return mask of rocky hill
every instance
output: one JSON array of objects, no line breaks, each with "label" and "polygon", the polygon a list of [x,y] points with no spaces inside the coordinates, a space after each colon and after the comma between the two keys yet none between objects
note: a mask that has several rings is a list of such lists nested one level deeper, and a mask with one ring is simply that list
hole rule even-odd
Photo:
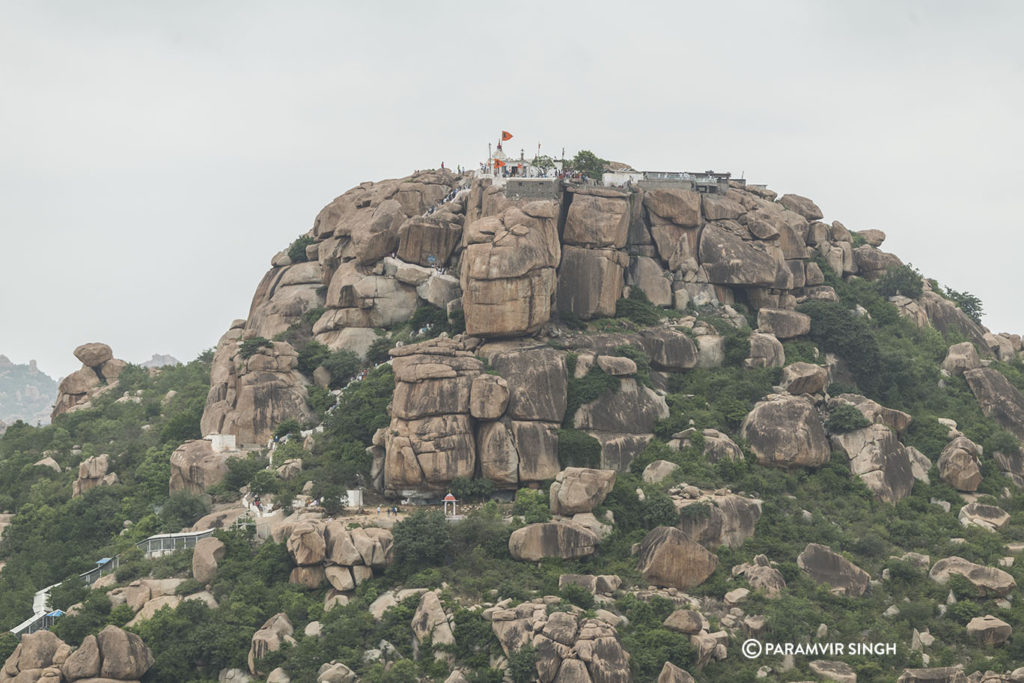
[{"label": "rocky hill", "polygon": [[[618,188],[562,182],[504,183],[441,170],[353,187],[319,212],[310,230],[277,255],[256,290],[247,319],[234,321],[209,358],[150,372],[129,365],[109,379],[110,347],[80,346],[82,387],[63,387],[53,428],[17,430],[0,441],[0,463],[17,483],[0,487],[11,516],[0,550],[0,599],[5,607],[30,602],[31,592],[89,566],[84,531],[52,520],[94,515],[87,538],[124,567],[88,588],[63,582],[50,603],[71,612],[53,628],[72,647],[110,623],[140,635],[154,654],[143,680],[592,681],[1024,681],[1020,554],[1024,549],[1024,369],[1020,336],[985,330],[974,297],[943,288],[882,249],[885,233],[829,222],[812,200],[734,181],[704,193],[668,182]],[[159,558],[139,558],[134,543],[181,528],[221,530],[192,549]],[[59,564],[32,564],[63,542],[68,550]],[[440,499],[450,490],[461,514],[440,511]],[[23,668],[25,647],[7,665]]]},{"label": "rocky hill", "polygon": [[50,409],[57,393],[57,383],[38,368],[34,359],[26,365],[12,363],[6,356],[0,355],[0,423],[10,424],[20,419],[31,424],[48,422]]}]

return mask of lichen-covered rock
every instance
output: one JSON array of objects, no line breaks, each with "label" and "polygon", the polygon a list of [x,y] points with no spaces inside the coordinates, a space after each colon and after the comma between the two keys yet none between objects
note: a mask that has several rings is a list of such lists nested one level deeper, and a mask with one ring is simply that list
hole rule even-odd
[{"label": "lichen-covered rock", "polygon": [[507,415],[515,420],[537,420],[561,424],[566,409],[568,378],[564,355],[546,346],[531,346],[497,353],[490,358],[491,366],[507,381],[510,393]]},{"label": "lichen-covered rock", "polygon": [[575,467],[568,467],[557,475],[550,488],[550,508],[553,515],[573,515],[579,513],[591,512],[596,506],[600,505],[614,486],[616,474],[613,470],[605,470]]},{"label": "lichen-covered rock", "polygon": [[824,583],[849,596],[858,597],[864,594],[867,589],[871,576],[865,571],[831,550],[828,546],[821,545],[814,543],[809,543],[797,558],[797,565],[817,582]]},{"label": "lichen-covered rock", "polygon": [[758,331],[772,334],[778,339],[788,339],[809,334],[811,318],[806,314],[790,310],[763,308],[758,311]]},{"label": "lichen-covered rock", "polygon": [[792,395],[808,394],[817,394],[823,392],[828,383],[828,370],[821,366],[803,362],[796,362],[784,367],[781,385]]},{"label": "lichen-covered rock", "polygon": [[815,466],[823,464],[829,460],[830,451],[823,424],[812,402],[808,398],[784,395],[769,395],[765,400],[758,402],[741,424],[741,435],[749,443],[760,464],[779,467]]},{"label": "lichen-covered rock", "polygon": [[791,284],[792,274],[787,267],[783,251],[769,242],[746,241],[726,228],[716,224],[708,224],[701,233],[699,250],[700,260],[710,282],[714,284],[762,287],[788,288]]},{"label": "lichen-covered rock", "polygon": [[689,539],[685,533],[673,527],[657,527],[646,535],[640,545],[638,554],[639,562],[638,568],[648,582],[654,585],[685,590],[701,584],[713,573],[718,563],[718,557],[700,545]]},{"label": "lichen-covered rock", "polygon": [[[686,498],[675,495],[672,488],[670,495],[680,515],[679,529],[690,539],[709,549],[714,549],[724,545],[731,548],[738,548],[749,538],[753,536],[757,522],[761,516],[763,501],[727,492],[702,492],[698,497]],[[697,506],[690,510],[691,506]]]},{"label": "lichen-covered rock", "polygon": [[981,447],[965,437],[954,438],[942,451],[938,461],[939,474],[944,481],[960,491],[972,492],[976,491],[982,480],[980,465]]},{"label": "lichen-covered rock", "polygon": [[169,490],[172,494],[178,491],[185,491],[194,495],[200,495],[209,488],[221,482],[228,472],[227,462],[231,458],[245,456],[242,451],[215,452],[212,441],[201,439],[186,441],[173,452],[170,459],[171,471]]},{"label": "lichen-covered rock", "polygon": [[657,421],[669,417],[669,409],[664,397],[633,379],[620,379],[620,388],[616,391],[603,394],[596,399],[579,407],[573,419],[573,425],[576,429],[620,433],[651,433]]},{"label": "lichen-covered rock", "polygon": [[1005,378],[999,371],[992,368],[979,368],[965,371],[964,375],[984,414],[997,422],[1020,439],[1024,439],[1024,395]]},{"label": "lichen-covered rock", "polygon": [[1011,518],[1008,512],[997,506],[987,505],[975,502],[964,505],[958,513],[958,519],[963,526],[976,526],[991,531],[996,531],[1001,529],[1009,523]]},{"label": "lichen-covered rock", "polygon": [[875,494],[880,500],[893,504],[910,494],[915,480],[907,451],[888,427],[877,423],[864,428],[832,436],[832,443],[847,454],[850,460],[850,471],[859,477]]},{"label": "lichen-covered rock", "polygon": [[752,368],[782,367],[785,363],[785,354],[783,345],[774,335],[756,332],[751,334],[749,339],[750,351],[748,358],[744,360],[745,367]]},{"label": "lichen-covered rock", "polygon": [[293,637],[294,629],[286,614],[281,612],[269,618],[253,635],[248,656],[248,665],[250,673],[255,675],[259,672],[258,663],[267,653],[279,650],[283,644],[296,642]]},{"label": "lichen-covered rock", "polygon": [[568,522],[533,523],[514,531],[509,537],[509,550],[513,558],[520,560],[537,561],[546,557],[555,557],[567,559],[587,556],[593,554],[599,539],[596,534],[581,526]]},{"label": "lichen-covered rock", "polygon": [[976,564],[956,556],[939,560],[934,564],[929,572],[929,577],[940,584],[946,584],[949,580],[950,575],[962,576],[976,588],[989,595],[1002,596],[1008,595],[1017,585],[1013,577],[1003,570]]}]

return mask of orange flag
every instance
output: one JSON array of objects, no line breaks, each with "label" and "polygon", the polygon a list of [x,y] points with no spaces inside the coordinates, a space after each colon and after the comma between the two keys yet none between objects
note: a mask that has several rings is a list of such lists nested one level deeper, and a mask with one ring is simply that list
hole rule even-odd
[{"label": "orange flag", "polygon": [[506,163],[500,160],[495,159],[494,161],[495,167],[496,168],[502,167],[506,166]]},{"label": "orange flag", "polygon": [[501,134],[502,141],[507,141],[511,139],[512,139],[513,135],[507,131],[502,130],[502,136]]}]

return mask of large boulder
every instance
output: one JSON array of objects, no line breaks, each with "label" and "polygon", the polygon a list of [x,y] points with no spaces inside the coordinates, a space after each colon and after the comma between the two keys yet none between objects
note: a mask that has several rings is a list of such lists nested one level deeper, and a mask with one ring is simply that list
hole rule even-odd
[{"label": "large boulder", "polygon": [[650,359],[651,366],[656,369],[673,372],[678,372],[696,367],[698,359],[698,354],[696,346],[691,338],[685,333],[665,328],[644,330],[639,341]]},{"label": "large boulder", "polygon": [[579,513],[591,512],[596,506],[600,505],[615,485],[616,471],[574,467],[568,467],[557,475],[550,488],[549,496],[551,513],[557,515],[573,515]]},{"label": "large boulder", "polygon": [[624,270],[629,260],[628,255],[617,249],[592,249],[566,245],[563,250],[558,276],[558,310],[563,313],[569,313],[583,319],[615,316],[616,302],[621,298],[624,284]]},{"label": "large boulder", "polygon": [[662,268],[656,259],[645,256],[637,256],[631,269],[632,281],[637,288],[644,292],[650,302],[656,306],[669,307],[673,304],[672,283],[669,275]]},{"label": "large boulder", "polygon": [[217,452],[210,440],[201,439],[187,441],[177,448],[170,457],[171,473],[169,484],[169,490],[172,494],[178,491],[184,491],[194,495],[199,495],[222,481],[228,472],[227,462],[230,458],[244,456],[241,451]]},{"label": "large boulder", "polygon": [[108,472],[109,466],[109,454],[103,454],[87,458],[80,463],[77,479],[72,484],[73,497],[79,496],[101,485],[110,485],[118,483],[118,477],[116,473]]},{"label": "large boulder", "polygon": [[503,377],[487,374],[476,376],[472,382],[470,394],[470,414],[475,418],[481,420],[491,420],[499,418],[504,414],[509,402],[510,395],[508,382]]},{"label": "large boulder", "polygon": [[783,368],[783,375],[781,385],[792,395],[823,393],[828,383],[828,370],[824,367],[806,362],[795,362]]},{"label": "large boulder", "polygon": [[192,570],[194,579],[202,584],[207,584],[215,578],[218,567],[218,563],[224,556],[226,548],[223,542],[213,536],[200,539],[196,544],[194,548],[192,562]]},{"label": "large boulder", "polygon": [[113,358],[112,348],[105,343],[93,342],[78,346],[73,352],[76,358],[82,362],[85,366],[92,368],[101,366],[105,363]]},{"label": "large boulder", "polygon": [[829,547],[810,542],[797,558],[797,565],[817,582],[827,584],[837,591],[850,596],[859,597],[866,591],[870,580],[870,575],[865,571],[831,550]]},{"label": "large boulder", "polygon": [[[69,656],[61,666],[61,672],[68,681],[76,681],[83,679],[98,677],[100,673],[102,662],[98,641],[95,635],[90,634],[85,637],[80,647]],[[4,678],[0,673],[0,679]]]},{"label": "large boulder", "polygon": [[566,408],[568,377],[564,355],[546,346],[524,348],[497,353],[490,358],[491,366],[507,381],[510,393],[507,415],[515,420],[539,420],[561,424]]},{"label": "large boulder", "polygon": [[480,336],[516,336],[536,332],[550,317],[552,295],[555,291],[556,273],[561,257],[557,228],[557,205],[553,202],[537,201],[520,208],[509,207],[496,216],[484,217],[468,225],[463,235],[465,245],[460,271],[467,334]]},{"label": "large boulder", "polygon": [[1024,440],[1024,395],[1015,387],[998,371],[992,368],[979,368],[965,371],[964,375],[984,414],[995,420],[1019,439]]},{"label": "large boulder", "polygon": [[672,663],[666,661],[657,679],[657,683],[693,683],[696,681],[688,672]]},{"label": "large boulder", "polygon": [[727,491],[703,492],[697,497],[685,497],[674,495],[675,487],[671,496],[680,516],[679,528],[687,538],[700,544],[709,549],[714,549],[724,545],[731,548],[738,548],[749,538],[753,536],[757,522],[761,516],[763,501],[731,493]]},{"label": "large boulder", "polygon": [[1011,518],[1007,512],[1000,507],[973,502],[963,506],[958,513],[958,519],[963,526],[976,526],[991,531],[996,531],[1001,529],[1009,523]]},{"label": "large boulder", "polygon": [[786,194],[779,197],[778,202],[788,209],[798,214],[809,221],[819,220],[824,217],[819,207],[811,200],[805,197],[794,194]]},{"label": "large boulder", "polygon": [[250,672],[255,675],[259,672],[258,666],[259,662],[267,653],[279,650],[284,643],[296,643],[293,637],[294,629],[286,614],[282,612],[271,616],[253,635],[248,656],[248,667]]},{"label": "large boulder", "polygon": [[999,645],[1009,640],[1013,630],[1009,623],[990,615],[972,618],[967,625],[967,634],[970,639],[984,646],[990,646]]},{"label": "large boulder", "polygon": [[989,595],[1004,597],[1016,588],[1016,582],[1010,574],[1000,569],[979,565],[956,556],[939,560],[934,564],[929,572],[929,577],[940,584],[947,584],[951,575],[962,576],[976,588]]},{"label": "large boulder", "polygon": [[567,559],[587,556],[593,554],[599,539],[593,532],[581,526],[568,522],[548,522],[531,524],[516,530],[509,537],[509,550],[513,558],[520,560],[537,561],[547,557],[555,557]]},{"label": "large boulder", "polygon": [[[63,665],[72,653],[72,648],[51,632],[45,630],[21,636],[21,640],[0,670],[0,680],[4,683],[32,683],[40,678],[43,670]],[[56,668],[56,679],[45,680],[49,683],[60,683],[61,669]]]},{"label": "large boulder", "polygon": [[610,247],[615,248],[625,248],[630,224],[630,207],[628,195],[613,197],[594,196],[576,192],[571,195],[572,199],[568,209],[563,234],[564,243],[594,248]]},{"label": "large boulder", "polygon": [[714,572],[718,564],[718,557],[689,538],[684,532],[672,527],[657,527],[647,534],[640,544],[638,555],[639,561],[638,569],[647,581],[654,585],[685,590],[701,584]]},{"label": "large boulder", "polygon": [[[455,637],[453,631],[453,624],[440,602],[439,591],[429,591],[422,594],[420,601],[412,619],[411,626],[417,644],[422,644],[429,639],[434,645],[451,646],[455,644]],[[434,653],[435,659],[447,659],[453,662],[453,654],[438,649]]]},{"label": "large boulder", "polygon": [[897,439],[893,431],[884,425],[873,424],[864,428],[832,436],[832,443],[847,454],[850,460],[850,471],[859,477],[875,494],[882,501],[894,504],[909,494],[915,481],[909,457],[905,448]]},{"label": "large boulder", "polygon": [[980,465],[981,447],[965,437],[960,436],[954,439],[943,449],[938,460],[939,476],[948,484],[961,491],[971,492],[976,491],[982,480]]},{"label": "large boulder", "polygon": [[763,308],[758,311],[758,332],[773,334],[778,339],[788,339],[809,334],[811,318],[806,314],[791,310]]},{"label": "large boulder", "polygon": [[657,421],[669,417],[669,409],[665,398],[650,388],[631,378],[620,379],[620,385],[617,391],[607,392],[590,402],[580,406],[573,418],[573,426],[577,429],[605,432],[622,433],[651,433]]},{"label": "large boulder", "polygon": [[101,660],[100,677],[124,680],[137,680],[143,677],[155,661],[152,653],[139,636],[125,631],[113,625],[107,625],[96,637]]},{"label": "large boulder", "polygon": [[830,454],[829,445],[822,422],[812,402],[804,397],[781,395],[769,395],[766,399],[756,404],[741,424],[741,436],[746,439],[761,464],[778,467],[817,466],[828,461]]},{"label": "large boulder", "polygon": [[706,225],[700,236],[700,261],[711,284],[787,288],[791,285],[792,275],[787,266],[782,250],[768,242],[746,241],[725,227],[714,223]]},{"label": "large boulder", "polygon": [[959,375],[969,370],[974,370],[981,367],[981,362],[974,344],[970,342],[963,342],[949,346],[946,356],[941,365],[942,369],[953,375]]},{"label": "large boulder", "polygon": [[857,409],[870,422],[884,425],[902,434],[912,421],[912,416],[902,411],[885,407],[872,400],[858,394],[841,394],[831,400],[830,406],[837,404],[847,404]]}]

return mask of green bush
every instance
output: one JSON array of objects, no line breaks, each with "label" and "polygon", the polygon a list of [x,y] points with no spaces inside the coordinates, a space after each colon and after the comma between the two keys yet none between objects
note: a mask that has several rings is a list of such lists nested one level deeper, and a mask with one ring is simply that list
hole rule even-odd
[{"label": "green bush", "polygon": [[870,425],[871,423],[858,409],[851,405],[842,403],[830,409],[830,413],[828,418],[825,423],[825,427],[830,433],[839,434],[861,429]]},{"label": "green bush", "polygon": [[596,399],[607,392],[617,391],[620,385],[619,379],[604,372],[595,364],[584,378],[576,378],[570,371],[567,389],[567,406],[564,421],[565,427],[571,427],[574,416],[579,407]]},{"label": "green bush", "polygon": [[537,679],[537,672],[536,668],[537,656],[536,651],[532,645],[526,645],[508,655],[508,665],[506,670],[513,683],[531,683]]},{"label": "green bush", "polygon": [[495,488],[494,482],[489,479],[475,479],[467,477],[457,477],[451,481],[450,489],[453,495],[461,501],[468,502],[487,500],[493,495]]},{"label": "green bush", "polygon": [[312,237],[306,235],[302,235],[292,242],[288,250],[288,256],[293,264],[305,262],[308,260],[306,254],[306,247],[316,242]]},{"label": "green bush", "polygon": [[289,435],[298,436],[301,434],[301,426],[295,418],[289,418],[279,422],[274,432],[275,438],[282,438]]},{"label": "green bush", "polygon": [[559,429],[558,434],[558,457],[561,467],[578,467],[599,468],[601,463],[601,454],[602,448],[599,441],[585,432],[573,429]]},{"label": "green bush", "polygon": [[392,530],[394,538],[394,551],[395,563],[391,566],[397,571],[410,571],[443,564],[449,555],[450,527],[442,511],[436,509],[428,511],[419,508],[405,519],[395,524]]},{"label": "green bush", "polygon": [[298,355],[298,369],[303,373],[311,376],[314,370],[325,362],[331,354],[330,349],[325,345],[314,340],[310,340],[300,348]]},{"label": "green bush", "polygon": [[246,339],[241,342],[239,353],[243,359],[247,359],[256,354],[261,348],[272,348],[272,342],[266,338],[260,337],[252,337]]},{"label": "green bush", "polygon": [[355,353],[346,349],[341,349],[331,353],[327,358],[322,361],[323,367],[329,372],[331,377],[330,384],[331,388],[340,388],[346,384],[350,379],[356,375],[360,367],[361,363],[359,356]]},{"label": "green bush", "polygon": [[886,272],[877,282],[879,292],[884,296],[888,297],[900,295],[913,299],[919,298],[923,291],[923,280],[921,275],[916,269],[909,265],[902,265],[889,268]]},{"label": "green bush", "polygon": [[569,583],[562,587],[559,593],[560,597],[572,604],[585,610],[593,609],[595,602],[594,595],[587,589],[581,585]]},{"label": "green bush", "polygon": [[546,492],[527,488],[520,488],[516,493],[512,513],[516,516],[521,517],[526,524],[550,521],[552,517]]},{"label": "green bush", "polygon": [[652,326],[660,323],[662,315],[658,308],[651,303],[644,292],[636,286],[630,289],[629,297],[619,299],[616,303],[616,318],[625,318],[641,326]]},{"label": "green bush", "polygon": [[984,313],[982,301],[976,296],[966,291],[960,292],[947,287],[945,290],[946,297],[953,302],[967,315],[976,323],[981,324],[981,318]]}]

